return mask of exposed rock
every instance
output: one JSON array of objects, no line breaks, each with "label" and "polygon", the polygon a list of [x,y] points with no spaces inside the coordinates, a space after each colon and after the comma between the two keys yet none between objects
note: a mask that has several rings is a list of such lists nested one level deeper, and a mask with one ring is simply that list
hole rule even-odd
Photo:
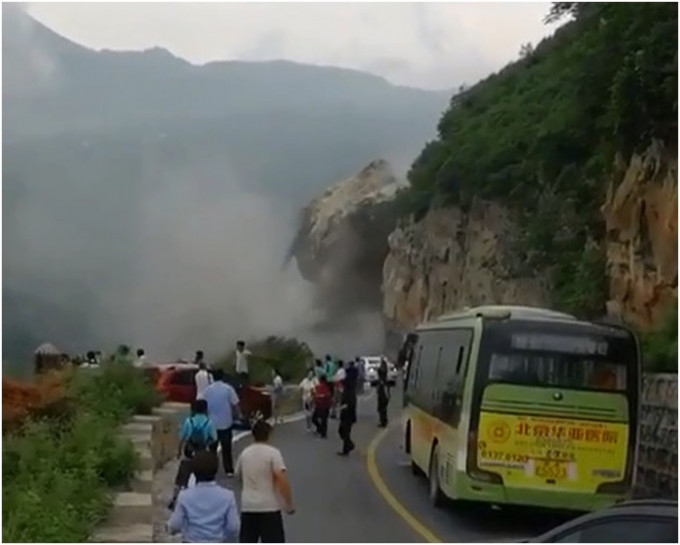
[{"label": "exposed rock", "polygon": [[401,225],[389,236],[389,251],[383,267],[383,311],[389,328],[394,331],[405,331],[424,321],[456,308],[481,304],[507,304],[516,303],[539,306],[550,306],[550,292],[546,274],[518,278],[513,272],[519,269],[513,249],[517,228],[506,209],[497,204],[476,200],[468,213],[455,206],[431,210],[420,222]]},{"label": "exposed rock", "polygon": [[329,314],[342,315],[357,309],[368,308],[379,310],[381,306],[380,289],[382,278],[382,266],[388,250],[387,237],[396,224],[396,216],[392,204],[393,196],[400,185],[389,164],[382,159],[372,162],[355,176],[336,183],[315,199],[302,211],[300,226],[290,254],[295,257],[301,274],[317,285],[321,305]]},{"label": "exposed rock", "polygon": [[670,157],[660,144],[656,143],[643,154],[633,156],[628,165],[620,165],[617,174],[612,181],[602,211],[607,225],[606,246],[608,273],[610,284],[608,311],[641,328],[647,328],[657,321],[677,296],[678,264],[678,228],[677,157]]}]

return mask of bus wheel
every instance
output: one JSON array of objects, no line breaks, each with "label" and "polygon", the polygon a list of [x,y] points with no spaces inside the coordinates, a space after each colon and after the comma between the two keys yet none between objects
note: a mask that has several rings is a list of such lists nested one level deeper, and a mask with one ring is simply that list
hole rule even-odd
[{"label": "bus wheel", "polygon": [[438,507],[442,505],[443,495],[440,487],[438,467],[439,467],[438,458],[438,445],[435,445],[431,456],[429,472],[429,498],[432,505]]}]

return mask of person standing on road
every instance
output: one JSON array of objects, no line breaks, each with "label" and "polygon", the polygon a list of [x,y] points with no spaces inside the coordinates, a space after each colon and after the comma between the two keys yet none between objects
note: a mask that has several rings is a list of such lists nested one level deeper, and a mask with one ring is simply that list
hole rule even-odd
[{"label": "person standing on road", "polygon": [[291,489],[286,474],[286,467],[280,451],[267,443],[273,427],[260,418],[253,426],[252,433],[255,442],[244,449],[236,462],[236,475],[242,485],[240,543],[285,543],[285,536],[280,502],[283,501],[283,510],[288,514],[294,513]]},{"label": "person standing on road", "polygon": [[212,377],[208,371],[205,362],[201,361],[198,364],[199,369],[194,378],[196,389],[196,398],[201,399],[203,394],[209,385],[213,382]]},{"label": "person standing on road", "polygon": [[325,368],[324,364],[321,359],[316,359],[315,364],[314,371],[316,379],[319,380],[321,376],[325,375]]},{"label": "person standing on road", "polygon": [[351,430],[357,419],[356,410],[357,405],[356,386],[358,372],[352,363],[346,371],[346,375],[343,381],[341,399],[338,433],[343,442],[341,451],[338,454],[346,457],[355,447],[354,443],[351,438]]},{"label": "person standing on road", "polygon": [[332,401],[331,393],[326,376],[322,374],[315,388],[314,395],[314,412],[312,418],[314,424],[316,428],[317,433],[320,437],[325,439],[327,436],[327,431],[329,414]]},{"label": "person standing on road", "polygon": [[[216,369],[213,374],[214,382],[208,386],[202,395],[208,406],[208,415],[217,433],[218,442],[222,452],[223,469],[229,478],[234,475],[232,451],[232,432],[235,415],[239,416],[239,398],[233,387],[224,381],[224,372],[220,369]],[[216,443],[213,450],[217,450]]]},{"label": "person standing on road", "polygon": [[238,379],[239,387],[247,386],[249,383],[249,357],[251,356],[251,352],[246,349],[246,343],[241,340],[236,343],[235,368]]},{"label": "person standing on road", "polygon": [[196,479],[196,486],[183,490],[179,493],[174,511],[167,524],[168,530],[172,533],[181,533],[183,543],[239,543],[240,523],[237,502],[233,492],[217,484],[215,480],[218,469],[218,462],[215,454],[208,451],[197,452],[191,463],[191,469]]},{"label": "person standing on road", "polygon": [[301,382],[299,386],[301,391],[303,410],[305,415],[306,427],[307,431],[312,431],[312,420],[314,404],[313,405],[314,392],[317,382],[315,375],[314,369],[309,369],[306,377]]},{"label": "person standing on road", "polygon": [[334,381],[337,370],[335,362],[330,354],[327,354],[325,359],[324,370],[324,374],[326,381],[331,393],[331,399],[330,418],[336,418],[335,407],[335,385]]},{"label": "person standing on road", "polygon": [[278,370],[273,368],[272,375],[272,415],[274,424],[284,422],[280,413],[281,409],[281,403],[283,396],[283,380]]},{"label": "person standing on road", "polygon": [[378,371],[377,396],[377,406],[379,418],[379,427],[386,428],[388,423],[388,418],[387,414],[390,397],[390,393],[388,379],[388,368],[386,360],[382,359]]},{"label": "person standing on road", "polygon": [[357,378],[356,389],[357,395],[363,395],[365,388],[365,381],[366,377],[365,372],[365,364],[363,358],[357,356],[355,359],[355,367],[357,370]]}]

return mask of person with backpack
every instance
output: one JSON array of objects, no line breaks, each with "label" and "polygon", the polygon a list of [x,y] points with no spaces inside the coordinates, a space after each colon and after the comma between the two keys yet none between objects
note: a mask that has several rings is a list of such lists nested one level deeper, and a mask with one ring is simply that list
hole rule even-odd
[{"label": "person with backpack", "polygon": [[217,440],[217,433],[213,425],[207,416],[208,408],[207,402],[201,398],[192,402],[191,415],[185,419],[180,428],[179,434],[180,438],[177,457],[180,461],[175,480],[175,486],[172,499],[168,508],[173,510],[180,490],[187,488],[192,473],[191,462],[197,452],[211,451],[211,447]]}]

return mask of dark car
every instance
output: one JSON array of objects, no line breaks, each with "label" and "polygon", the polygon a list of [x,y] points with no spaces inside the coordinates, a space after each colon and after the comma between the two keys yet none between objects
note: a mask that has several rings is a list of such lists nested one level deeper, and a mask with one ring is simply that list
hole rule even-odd
[{"label": "dark car", "polygon": [[538,537],[524,542],[555,543],[678,543],[678,507],[676,501],[651,499],[623,502],[607,509],[587,514],[564,524]]},{"label": "dark car", "polygon": [[[157,365],[154,371],[148,371],[155,378],[154,382],[157,389],[167,401],[185,403],[190,404],[196,397],[195,376],[199,368],[194,364],[179,364],[169,365]],[[227,379],[227,382],[234,386],[238,394],[240,402],[240,407],[243,417],[242,421],[236,422],[235,427],[242,429],[249,429],[252,418],[257,412],[265,418],[270,418],[272,413],[272,403],[270,394],[266,390],[250,386],[238,387],[233,380]]]}]

